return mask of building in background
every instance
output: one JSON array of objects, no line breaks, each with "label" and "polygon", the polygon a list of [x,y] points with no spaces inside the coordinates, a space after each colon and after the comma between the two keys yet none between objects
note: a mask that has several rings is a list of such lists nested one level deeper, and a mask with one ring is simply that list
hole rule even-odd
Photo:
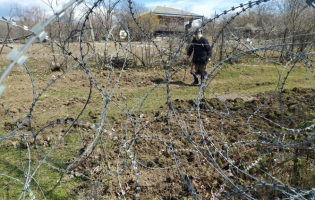
[{"label": "building in background", "polygon": [[[139,22],[141,26],[145,26],[145,29],[149,31],[151,35],[157,39],[155,40],[162,40],[166,37],[176,34],[185,34],[185,24],[190,24],[191,25],[194,20],[198,20],[203,21],[204,16],[169,7],[158,6],[143,13],[136,17]],[[126,31],[120,31],[120,38],[122,39],[126,37]],[[150,18],[152,20],[147,20]]]},{"label": "building in background", "polygon": [[184,33],[185,31],[185,23],[190,22],[194,20],[198,20],[198,19],[202,21],[204,16],[192,13],[177,9],[163,6],[158,6],[147,12],[152,13],[150,14],[155,15],[158,17],[160,26],[159,28],[155,30],[154,35],[157,38],[163,39],[163,37],[166,37],[171,34],[175,34]]}]

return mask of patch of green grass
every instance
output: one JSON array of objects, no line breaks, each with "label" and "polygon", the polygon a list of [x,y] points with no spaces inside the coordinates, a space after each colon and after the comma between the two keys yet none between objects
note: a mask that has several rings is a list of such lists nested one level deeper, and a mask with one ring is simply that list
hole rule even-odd
[{"label": "patch of green grass", "polygon": [[[220,94],[225,93],[234,93],[250,95],[255,95],[255,94],[269,91],[274,90],[277,88],[280,76],[278,72],[280,72],[283,70],[281,66],[277,66],[269,64],[254,65],[242,64],[236,64],[228,66],[218,73],[213,82],[208,86]],[[300,66],[296,66],[290,73],[286,81],[285,88],[290,89],[297,87],[309,87],[305,79],[305,68]],[[285,77],[289,71],[290,67],[284,69],[283,73],[281,76],[281,82],[283,82]]]},{"label": "patch of green grass", "polygon": [[46,91],[51,94],[50,95],[55,97],[59,99],[67,99],[71,97],[85,97],[86,95],[85,93],[77,91],[69,90],[65,91],[61,90],[55,90],[49,91],[50,90]]},{"label": "patch of green grass", "polygon": [[[47,164],[42,163],[42,164],[36,173],[30,185],[30,188],[36,197],[40,199],[44,197],[41,190],[45,192],[44,193],[47,199],[76,199],[71,194],[71,189],[73,188],[81,182],[81,178],[74,178],[70,179],[65,177],[69,175],[67,175],[50,168]],[[22,149],[20,153],[20,148],[14,148],[13,145],[6,148],[0,148],[0,155],[5,155],[4,159],[0,159],[0,165],[1,173],[18,179],[23,182],[25,182],[24,172],[23,171],[27,172],[28,168],[28,164],[27,149]],[[5,177],[0,177],[0,187],[4,188],[0,190],[0,199],[18,199],[22,192],[24,185],[12,179]],[[40,160],[37,153],[34,149],[30,149],[31,151],[31,173],[35,172],[34,171],[40,163]],[[21,164],[20,154],[21,152],[24,167],[25,171]],[[62,166],[55,164],[53,164],[56,167],[63,168],[66,166]],[[39,189],[39,187],[37,183],[41,184]]]},{"label": "patch of green grass", "polygon": [[[278,86],[279,77],[278,70],[282,71],[282,68],[277,69],[274,65],[268,64],[260,65],[237,64],[228,66],[218,73],[214,80],[208,85],[208,88],[218,95],[227,94],[231,93],[236,94],[240,97],[243,95],[249,96],[276,90]],[[157,109],[161,106],[165,106],[167,99],[167,92],[166,84],[163,84],[157,89],[153,91],[148,95],[147,95],[154,86],[146,87],[122,89],[130,110],[134,107],[133,111],[135,112],[140,110],[146,113]],[[172,100],[178,99],[183,100],[196,99],[198,95],[199,86],[190,86],[182,84],[171,83],[170,88],[170,94]],[[305,80],[305,68],[297,66],[291,73],[286,82],[285,89],[291,89],[295,87],[307,88],[308,86]],[[113,116],[119,113],[124,113],[118,108],[111,104],[108,112],[109,116]],[[117,103],[124,109],[128,110],[124,104],[120,94],[115,93],[113,99]],[[205,98],[215,98],[209,91],[205,91]],[[289,69],[284,70],[281,81],[282,79],[282,82]],[[211,76],[207,78],[210,80]]]}]

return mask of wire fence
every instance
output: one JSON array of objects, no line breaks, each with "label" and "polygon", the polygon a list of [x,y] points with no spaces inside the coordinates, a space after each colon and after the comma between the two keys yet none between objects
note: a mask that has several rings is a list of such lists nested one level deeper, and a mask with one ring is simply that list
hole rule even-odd
[{"label": "wire fence", "polygon": [[[19,166],[22,175],[6,173],[0,169],[0,182],[6,180],[23,185],[18,199],[44,199],[46,192],[36,176],[44,166],[62,173],[90,181],[91,191],[86,195],[87,199],[98,199],[105,196],[110,177],[117,182],[113,199],[146,199],[149,193],[161,199],[168,197],[172,199],[186,198],[197,199],[315,199],[314,183],[299,187],[303,171],[308,172],[308,176],[314,178],[314,161],[315,139],[313,115],[314,109],[314,41],[297,43],[282,43],[283,38],[261,41],[238,41],[219,43],[218,39],[226,28],[237,16],[251,8],[269,1],[265,0],[250,1],[225,11],[204,23],[202,27],[214,22],[214,20],[231,13],[230,18],[209,44],[214,48],[224,46],[233,50],[227,50],[230,54],[214,64],[207,73],[205,80],[191,96],[192,101],[181,101],[174,96],[171,79],[190,66],[186,64],[180,65],[175,64],[181,57],[193,33],[176,41],[175,48],[161,47],[137,21],[132,0],[127,0],[132,18],[149,41],[146,45],[131,43],[129,29],[126,42],[111,41],[114,27],[104,33],[105,41],[95,41],[101,46],[88,51],[90,47],[80,40],[76,47],[70,47],[67,39],[62,43],[50,40],[45,29],[57,18],[61,18],[68,7],[82,3],[82,1],[71,0],[44,23],[40,23],[30,30],[11,21],[2,19],[1,21],[31,32],[33,36],[18,50],[15,43],[3,43],[4,47],[12,50],[7,56],[12,61],[1,74],[0,83],[0,95],[5,98],[8,88],[2,85],[16,64],[24,67],[30,79],[33,100],[28,104],[27,113],[21,121],[16,119],[11,107],[0,102],[5,115],[13,123],[12,130],[1,134],[0,144],[19,139],[18,147],[21,151]],[[245,102],[241,99],[228,100],[222,99],[212,86],[218,78],[231,64],[245,57],[254,58],[258,57],[276,66],[278,77],[276,87],[261,99]],[[82,70],[86,76],[81,79],[88,80],[88,92],[75,116],[67,119],[60,117],[53,121],[46,120],[47,125],[39,124],[34,112],[49,91],[55,90],[55,85],[65,79],[75,70]],[[124,84],[121,80],[128,70],[128,59],[137,54],[132,49],[141,48],[152,49],[151,55],[162,64],[165,75],[157,84],[144,93],[139,88],[139,81],[135,80],[135,93],[140,98],[134,103],[129,102],[122,88]],[[58,56],[66,59],[72,65],[56,76],[44,87],[38,87],[27,61],[32,56]],[[144,106],[160,89],[165,92],[165,107],[153,117],[145,118]],[[304,66],[308,89],[296,89],[294,94],[286,89],[287,83],[294,74],[295,70]],[[60,148],[66,147],[70,138],[82,138],[83,147],[72,150],[80,155],[62,160]],[[33,52],[28,50],[37,39],[41,41],[47,40],[59,51],[49,53]],[[88,21],[93,12],[104,1],[98,0],[91,6],[82,20],[82,28],[78,32],[82,39],[84,32],[89,31]],[[104,64],[107,76],[101,77],[89,62],[99,55],[104,50]],[[82,117],[92,103],[102,109],[93,123],[83,121]],[[115,131],[115,122],[109,116],[109,112],[115,108],[120,115],[119,126],[124,128]],[[272,61],[272,55],[286,55],[284,65]],[[90,139],[84,140],[77,127],[93,130],[88,133]],[[43,135],[48,131],[57,138],[53,143],[48,139],[42,140]],[[1,159],[12,150],[3,147]],[[297,102],[289,105],[287,100],[295,96]],[[178,186],[174,192],[166,189],[174,185]],[[119,65],[115,59],[118,54],[122,56]],[[313,36],[314,32],[294,36]],[[109,51],[109,45],[115,45],[115,50]],[[105,151],[115,150],[109,157]],[[295,50],[302,45],[303,51]],[[113,9],[119,1],[111,5]],[[10,80],[5,83],[10,86]],[[169,178],[167,174],[175,175]],[[39,158],[35,163],[34,157]],[[49,116],[49,109],[45,114]],[[291,168],[289,172],[283,171]]]}]

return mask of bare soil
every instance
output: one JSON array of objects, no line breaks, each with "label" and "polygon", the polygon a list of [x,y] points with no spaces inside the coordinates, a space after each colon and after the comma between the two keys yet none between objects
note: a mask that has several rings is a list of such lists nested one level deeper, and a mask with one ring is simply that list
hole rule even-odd
[{"label": "bare soil", "polygon": [[[228,162],[220,152],[225,152],[225,148],[230,145],[237,148],[229,152],[229,156],[237,167],[247,166],[264,154],[265,147],[254,144],[239,147],[236,142],[257,140],[270,141],[273,136],[268,133],[279,133],[282,128],[292,129],[298,127],[300,123],[314,120],[314,95],[311,89],[295,88],[291,90],[276,91],[249,96],[233,93],[219,95],[218,98],[200,98],[199,114],[196,105],[196,95],[189,96],[184,99],[176,98],[176,94],[172,97],[173,103],[169,108],[165,99],[154,110],[136,111],[129,115],[120,110],[117,111],[114,105],[109,105],[107,122],[103,128],[108,131],[99,137],[94,151],[88,148],[93,142],[97,132],[93,126],[84,124],[89,121],[91,125],[98,122],[103,108],[103,101],[94,85],[92,95],[79,121],[84,121],[83,125],[77,124],[72,128],[53,152],[47,162],[61,169],[67,168],[68,164],[60,164],[55,161],[72,162],[88,149],[87,156],[80,157],[71,169],[101,183],[95,189],[101,199],[121,199],[121,188],[125,191],[128,199],[134,199],[139,185],[141,199],[178,199],[190,197],[192,193],[184,182],[190,180],[195,192],[203,199],[213,199],[212,192],[222,197],[233,188],[218,171],[222,172],[234,183],[239,186],[258,183],[239,171],[228,172]],[[57,122],[76,119],[87,102],[90,89],[90,82],[85,73],[79,69],[73,70],[60,78],[32,105],[34,99],[50,82],[62,73],[39,67],[31,69],[34,86],[25,68],[17,68],[6,79],[4,83],[7,87],[0,99],[5,109],[0,108],[1,138],[17,128],[16,124],[5,110],[7,109],[17,122],[21,123],[32,108],[34,109],[29,122],[24,124],[21,130],[38,134],[27,137],[38,160],[44,156],[69,128],[68,124],[53,125],[42,131],[42,127]],[[120,93],[136,93],[147,88],[153,88],[166,77],[161,69],[156,68],[149,71],[140,69],[126,69],[122,75],[112,97],[113,101],[122,107],[124,102]],[[314,187],[314,173],[302,181],[292,181],[290,177],[294,168],[292,164],[285,166],[285,160],[271,161],[278,150],[293,156],[293,149],[285,150],[272,146],[270,158],[267,158],[266,165],[258,163],[259,167],[268,171],[284,183],[308,189]],[[67,191],[75,198],[89,199],[94,194],[95,185],[82,176],[67,174],[62,178],[70,181],[78,176],[82,182]],[[107,70],[92,69],[90,73],[104,90],[110,94],[115,82],[120,75],[120,71],[114,71],[109,74]],[[197,93],[199,86],[189,86],[193,79],[188,71],[182,70],[171,79],[171,90],[183,90],[194,87]],[[17,137],[0,143],[2,149],[8,149],[13,146],[25,150],[26,146]],[[123,144],[128,141],[127,146],[137,152],[138,170],[133,169]],[[268,193],[266,188],[260,188],[261,191],[250,191],[255,198],[266,199],[273,197],[273,192]],[[266,174],[252,167],[249,174],[268,180]],[[208,138],[205,145],[201,137],[200,123]],[[314,162],[314,154],[309,154],[307,167]],[[164,145],[171,145],[175,152],[171,152]],[[108,132],[112,132],[119,140],[109,136]],[[32,58],[28,61],[32,63],[41,61]],[[276,169],[281,168],[285,169],[276,175]],[[133,103],[131,96],[125,98]],[[222,84],[219,79],[213,84]],[[300,154],[306,154],[305,150],[300,150]],[[166,113],[171,112],[169,121]],[[206,145],[212,156],[208,155]],[[138,140],[130,140],[136,136]],[[164,85],[161,90],[167,90]],[[292,141],[287,136],[286,141]],[[140,173],[139,178],[134,174]]]}]

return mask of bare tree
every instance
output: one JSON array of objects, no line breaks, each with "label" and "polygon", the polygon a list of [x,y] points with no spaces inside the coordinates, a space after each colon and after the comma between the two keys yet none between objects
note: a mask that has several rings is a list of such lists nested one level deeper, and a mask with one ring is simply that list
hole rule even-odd
[{"label": "bare tree", "polygon": [[[24,7],[17,3],[12,3],[11,6],[9,14],[10,16],[10,20],[13,20],[17,22],[21,25],[26,26],[30,28],[32,27],[40,21],[45,21],[47,18],[46,12],[40,6]],[[23,29],[18,29],[18,30],[12,32],[12,37],[17,40],[18,39],[24,39],[24,42],[27,38],[27,37],[31,35],[30,32],[27,31]]]}]

